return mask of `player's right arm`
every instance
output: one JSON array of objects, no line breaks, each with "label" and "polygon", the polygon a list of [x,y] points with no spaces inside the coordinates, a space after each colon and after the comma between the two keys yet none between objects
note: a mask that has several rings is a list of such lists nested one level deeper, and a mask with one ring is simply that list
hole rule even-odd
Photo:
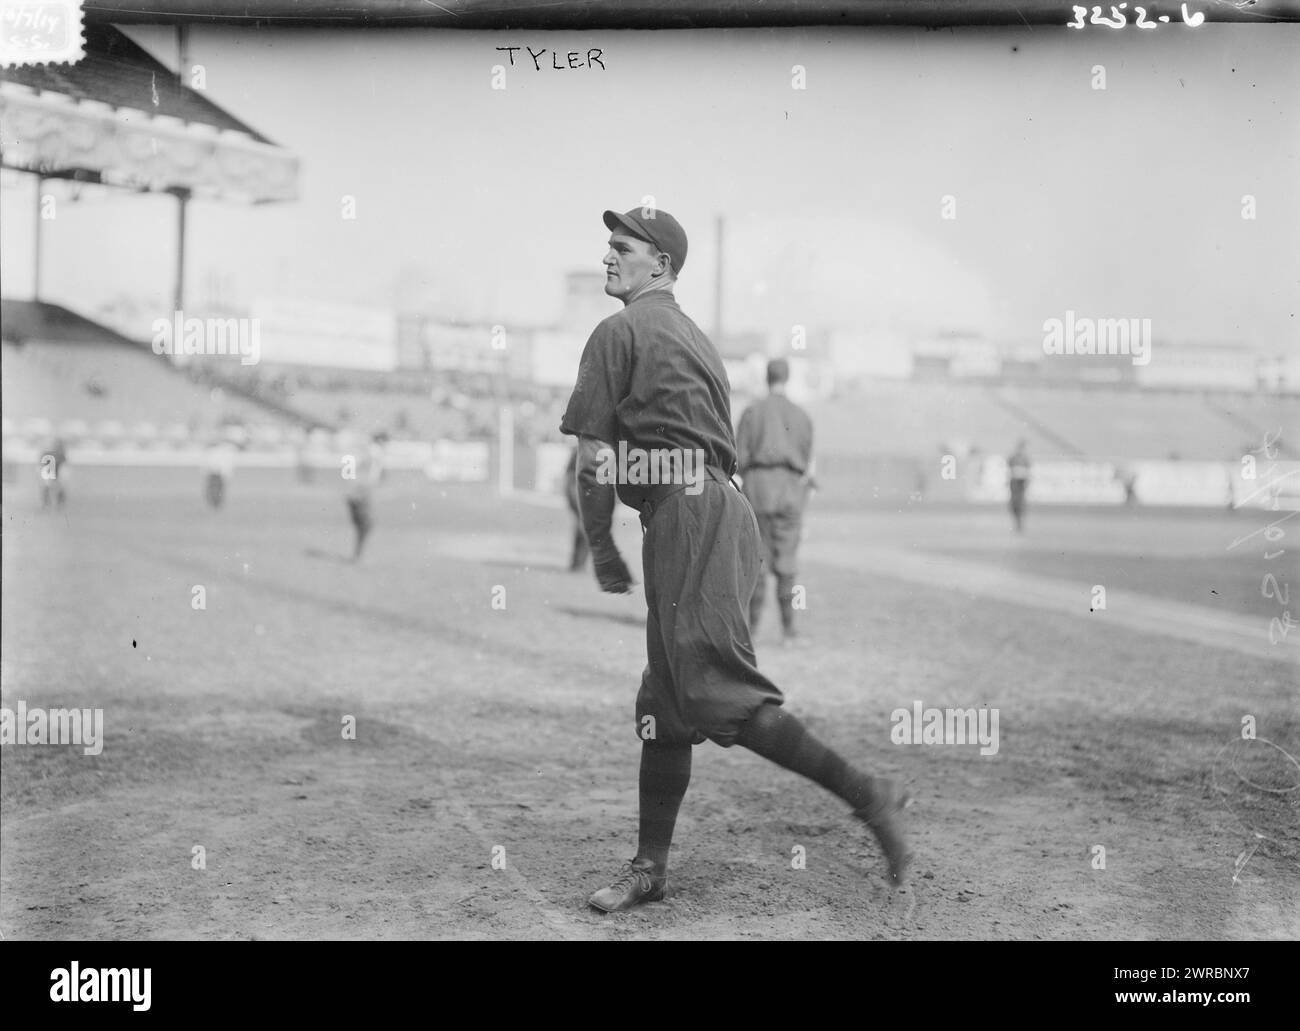
[{"label": "player's right arm", "polygon": [[609,593],[629,593],[633,579],[614,542],[612,532],[613,514],[617,500],[615,484],[608,478],[600,476],[598,471],[603,464],[607,467],[614,450],[609,444],[596,438],[584,435],[579,438],[577,473],[578,499],[585,533],[592,552],[594,569],[600,589]]},{"label": "player's right arm", "polygon": [[630,389],[632,361],[632,341],[616,319],[607,319],[598,326],[584,349],[574,390],[561,422],[561,431],[579,437],[576,479],[579,509],[592,554],[595,573],[601,590],[611,593],[629,593],[633,580],[614,543],[612,533],[613,512],[617,501],[615,476],[598,474],[603,465],[607,475],[613,450],[608,441],[617,439],[616,407]]}]

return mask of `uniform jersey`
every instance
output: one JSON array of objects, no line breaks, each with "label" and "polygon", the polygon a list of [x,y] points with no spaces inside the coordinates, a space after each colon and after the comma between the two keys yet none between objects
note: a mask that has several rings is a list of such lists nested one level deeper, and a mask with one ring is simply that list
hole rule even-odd
[{"label": "uniform jersey", "polygon": [[667,743],[699,743],[707,738],[728,747],[761,704],[782,702],[781,692],[757,668],[745,609],[758,581],[761,547],[757,522],[749,504],[726,479],[735,471],[736,451],[729,406],[729,384],[718,352],[667,290],[644,294],[596,327],[582,356],[575,388],[561,424],[562,432],[598,438],[615,447],[700,449],[710,470],[697,495],[682,490],[655,499],[619,481],[617,494],[624,503],[641,509],[644,589],[647,606],[647,662],[637,697],[634,729],[640,738],[653,726],[654,739]]},{"label": "uniform jersey", "polygon": [[[705,464],[716,466],[730,476],[736,468],[736,448],[730,413],[730,386],[722,361],[712,343],[678,305],[670,290],[648,292],[599,324],[590,336],[581,358],[575,387],[559,427],[563,433],[596,438],[614,447],[625,441],[629,450],[677,449],[702,452]],[[640,507],[645,495],[637,486],[619,480],[618,497],[631,507]]]},{"label": "uniform jersey", "polygon": [[742,415],[737,435],[739,469],[742,475],[750,467],[786,467],[801,475],[806,472],[811,461],[813,438],[813,428],[811,420],[804,410],[783,395],[774,394],[750,404]]},{"label": "uniform jersey", "polygon": [[1015,452],[1008,458],[1008,477],[1010,481],[1019,481],[1023,482],[1028,480],[1030,471],[1030,463],[1028,457],[1021,452]]},{"label": "uniform jersey", "polygon": [[57,478],[58,474],[62,471],[67,460],[64,446],[61,441],[55,441],[47,451],[43,453],[41,461],[43,465],[50,467],[53,478]]},{"label": "uniform jersey", "polygon": [[383,475],[383,449],[376,444],[371,444],[355,456],[354,478],[345,480],[345,492],[349,500],[368,502],[375,487],[381,482]]},{"label": "uniform jersey", "polygon": [[801,489],[799,480],[808,470],[812,458],[813,429],[811,420],[803,410],[783,395],[773,394],[750,405],[741,416],[737,437],[739,471],[745,483],[745,493],[758,513],[786,512],[802,507],[805,492]]}]

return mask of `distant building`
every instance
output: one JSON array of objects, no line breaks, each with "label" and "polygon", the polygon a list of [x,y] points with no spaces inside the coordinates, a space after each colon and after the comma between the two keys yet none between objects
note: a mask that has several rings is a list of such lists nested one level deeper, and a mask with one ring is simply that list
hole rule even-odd
[{"label": "distant building", "polygon": [[593,324],[584,331],[570,328],[546,329],[534,331],[532,338],[531,379],[539,384],[561,387],[573,387],[579,362]]},{"label": "distant building", "polygon": [[620,310],[621,306],[618,300],[606,294],[604,290],[606,278],[603,272],[584,269],[569,271],[564,278],[564,302],[559,328],[580,332],[585,339],[599,322]]},{"label": "distant building", "polygon": [[906,379],[912,376],[914,365],[913,354],[909,341],[902,334],[886,329],[869,330],[834,330],[828,335],[827,346],[828,357],[838,377],[848,379]]},{"label": "distant building", "polygon": [[528,380],[533,378],[533,358],[536,330],[500,324],[457,322],[428,315],[408,314],[397,319],[398,351],[401,367],[431,371],[491,374]]},{"label": "distant building", "polygon": [[914,372],[928,378],[990,378],[999,376],[1002,370],[1002,354],[998,346],[981,335],[963,331],[952,330],[941,332],[916,342],[913,347]]},{"label": "distant building", "polygon": [[1219,344],[1183,342],[1163,347],[1158,339],[1153,343],[1150,363],[1136,369],[1137,382],[1144,387],[1254,391],[1261,388],[1261,364],[1267,369],[1267,362],[1251,350]]},{"label": "distant building", "polygon": [[304,298],[266,297],[255,301],[249,314],[259,321],[261,360],[264,364],[316,366],[348,369],[391,371],[399,366],[397,319],[392,311]]}]

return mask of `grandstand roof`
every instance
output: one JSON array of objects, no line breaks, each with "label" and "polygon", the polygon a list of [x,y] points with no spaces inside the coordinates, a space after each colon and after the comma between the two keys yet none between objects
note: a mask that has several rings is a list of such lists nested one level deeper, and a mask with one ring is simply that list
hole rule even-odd
[{"label": "grandstand roof", "polygon": [[179,83],[175,74],[119,30],[109,25],[87,24],[84,31],[86,57],[75,64],[46,64],[11,67],[0,71],[0,79],[22,84],[34,90],[58,93],[79,100],[97,101],[115,108],[127,108],[243,133],[264,144],[271,141],[200,93]]},{"label": "grandstand roof", "polygon": [[3,141],[3,166],[24,171],[153,191],[185,190],[204,197],[243,199],[256,202],[294,199],[297,191],[297,159],[199,92],[182,84],[173,72],[112,25],[92,24],[85,26],[85,59],[73,65],[32,65],[0,69],[0,137]]}]

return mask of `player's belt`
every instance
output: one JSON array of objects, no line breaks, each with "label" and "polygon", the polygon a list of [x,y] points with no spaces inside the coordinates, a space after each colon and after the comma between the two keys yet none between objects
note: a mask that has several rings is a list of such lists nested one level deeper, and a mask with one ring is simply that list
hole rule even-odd
[{"label": "player's belt", "polygon": [[[643,522],[648,521],[665,500],[687,489],[690,484],[682,483],[668,483],[670,484],[646,485],[640,507]],[[718,466],[706,465],[704,468],[710,479],[725,485],[735,486],[728,474]]]},{"label": "player's belt", "polygon": [[771,470],[778,469],[788,471],[800,476],[804,475],[805,471],[794,466],[788,463],[772,463],[770,464],[753,464],[742,471],[742,475],[754,470]]}]

